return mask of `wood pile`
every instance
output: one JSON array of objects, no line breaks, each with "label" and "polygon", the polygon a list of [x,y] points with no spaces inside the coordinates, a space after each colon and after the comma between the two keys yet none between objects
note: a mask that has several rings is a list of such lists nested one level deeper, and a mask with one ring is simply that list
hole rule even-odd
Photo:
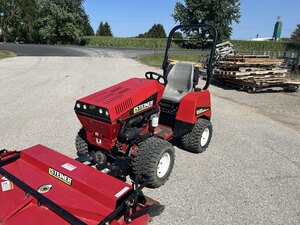
[{"label": "wood pile", "polygon": [[254,92],[259,90],[271,88],[276,87],[280,87],[284,89],[292,90],[296,90],[299,88],[300,82],[292,80],[288,76],[289,72],[288,69],[282,67],[284,60],[280,59],[272,59],[268,56],[262,55],[242,55],[228,56],[228,55],[219,60],[217,69],[214,70],[213,77],[215,80],[231,84],[237,87],[242,90],[246,90],[250,92]]},{"label": "wood pile", "polygon": [[231,42],[227,41],[228,42],[221,43],[217,45],[216,46],[216,57],[218,61],[221,58],[228,56],[232,56],[237,54],[236,50],[234,48],[233,44]]}]

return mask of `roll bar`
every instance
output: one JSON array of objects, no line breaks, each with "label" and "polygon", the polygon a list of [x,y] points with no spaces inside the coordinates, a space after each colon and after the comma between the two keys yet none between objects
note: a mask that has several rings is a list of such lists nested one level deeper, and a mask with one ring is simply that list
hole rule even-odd
[{"label": "roll bar", "polygon": [[181,25],[175,26],[170,32],[168,37],[167,44],[165,51],[164,59],[163,61],[162,68],[164,72],[164,76],[166,76],[166,71],[168,64],[168,55],[171,44],[172,38],[176,30],[177,31],[179,29],[187,29],[204,28],[208,28],[212,30],[213,32],[213,41],[210,53],[210,57],[207,66],[207,74],[206,83],[203,89],[207,89],[209,87],[211,80],[212,68],[217,40],[218,36],[218,33],[215,27],[211,25],[202,23],[199,24],[183,25]]}]

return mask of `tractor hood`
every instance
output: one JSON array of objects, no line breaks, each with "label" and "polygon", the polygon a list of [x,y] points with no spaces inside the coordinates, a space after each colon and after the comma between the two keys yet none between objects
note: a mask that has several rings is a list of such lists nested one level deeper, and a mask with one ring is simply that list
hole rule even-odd
[{"label": "tractor hood", "polygon": [[150,108],[155,107],[156,103],[160,101],[164,90],[164,86],[160,84],[156,81],[142,78],[133,78],[110,87],[85,97],[80,99],[76,102],[75,109],[76,113],[86,116],[92,117],[112,123],[125,114],[128,114],[128,116],[142,112]]},{"label": "tractor hood", "polygon": [[[8,156],[4,151],[0,151],[0,214],[0,224],[5,225],[12,225],[29,224],[33,225],[74,224],[80,225],[89,224],[99,224],[119,206],[124,199],[133,192],[132,186],[90,167],[41,145],[38,145],[19,152],[10,153]],[[134,224],[147,224],[149,218],[146,216],[138,218]],[[110,222],[110,224],[125,224],[122,217]]]}]

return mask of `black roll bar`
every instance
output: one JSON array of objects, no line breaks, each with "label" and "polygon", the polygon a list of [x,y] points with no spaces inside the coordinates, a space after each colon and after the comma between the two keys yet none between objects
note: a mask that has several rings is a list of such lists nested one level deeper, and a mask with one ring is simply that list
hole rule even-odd
[{"label": "black roll bar", "polygon": [[213,63],[216,45],[218,37],[218,33],[215,27],[211,25],[202,23],[199,24],[183,25],[181,25],[175,26],[170,32],[168,37],[167,44],[165,51],[164,59],[163,61],[162,68],[164,72],[164,75],[166,75],[165,71],[166,71],[168,64],[168,58],[169,48],[170,50],[173,34],[179,29],[187,29],[204,28],[208,28],[212,30],[213,32],[213,41],[210,53],[210,57],[207,66],[207,74],[206,83],[204,87],[203,88],[204,90],[208,88],[210,84],[211,80],[211,76],[213,67]]}]

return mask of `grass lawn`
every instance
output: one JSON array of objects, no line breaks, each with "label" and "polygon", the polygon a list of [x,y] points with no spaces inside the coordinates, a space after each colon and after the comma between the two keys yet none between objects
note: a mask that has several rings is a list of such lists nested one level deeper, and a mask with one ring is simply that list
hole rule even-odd
[{"label": "grass lawn", "polygon": [[[150,66],[157,67],[161,67],[163,62],[164,54],[155,54],[151,55],[147,55],[139,57],[138,60],[143,63]],[[169,59],[177,60],[181,61],[198,62],[199,60],[199,52],[190,52],[188,53],[177,53],[169,54]]]},{"label": "grass lawn", "polygon": [[14,56],[14,53],[4,50],[0,50],[0,59],[1,59]]}]

